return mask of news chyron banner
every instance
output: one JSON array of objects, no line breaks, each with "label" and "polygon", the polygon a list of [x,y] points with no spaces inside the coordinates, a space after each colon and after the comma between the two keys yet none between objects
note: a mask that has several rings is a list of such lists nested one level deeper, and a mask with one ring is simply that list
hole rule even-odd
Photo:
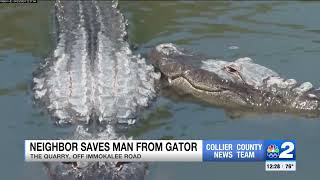
[{"label": "news chyron banner", "polygon": [[293,140],[25,140],[25,161],[36,161],[40,162],[59,161],[63,162],[86,161],[117,161],[132,162],[136,161],[143,162],[155,162],[159,161],[174,162],[220,162],[224,161],[243,162],[255,162],[260,161],[265,162],[265,171],[296,171],[296,142]]}]

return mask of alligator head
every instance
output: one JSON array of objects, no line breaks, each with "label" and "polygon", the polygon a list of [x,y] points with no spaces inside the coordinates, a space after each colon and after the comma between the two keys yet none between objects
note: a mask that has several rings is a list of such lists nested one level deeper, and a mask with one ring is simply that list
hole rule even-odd
[{"label": "alligator head", "polygon": [[[46,162],[45,165],[48,175],[53,179],[61,180],[63,179],[70,180],[68,179],[87,180],[143,180],[147,170],[147,164],[142,162],[82,162]],[[120,140],[127,139],[123,136],[119,136],[114,127],[109,125],[105,126],[100,126],[88,127],[88,125],[78,125],[73,136],[68,139],[87,140],[93,139],[98,140]]]},{"label": "alligator head", "polygon": [[[139,111],[149,105],[151,100],[156,96],[155,86],[156,82],[160,77],[160,73],[155,73],[152,66],[146,64],[145,60],[138,55],[133,55],[125,38],[126,38],[126,22],[123,16],[116,7],[118,2],[104,1],[64,1],[56,0],[55,5],[55,10],[57,45],[54,51],[40,66],[38,70],[34,73],[33,84],[34,97],[37,103],[44,108],[60,127],[70,123],[76,130],[69,139],[103,139],[107,140],[118,139],[123,139],[123,133],[118,133],[120,124],[127,126],[135,122]],[[144,163],[103,162],[77,162],[65,163],[61,162],[55,163],[46,163],[49,174],[56,179],[109,179],[116,180],[131,179],[135,180],[143,179],[146,167]]]},{"label": "alligator head", "polygon": [[156,46],[150,53],[150,59],[154,66],[159,69],[169,82],[169,85],[181,93],[189,94],[200,99],[218,106],[227,107],[259,110],[271,112],[297,112],[318,113],[319,109],[320,93],[319,89],[315,89],[310,82],[299,84],[293,79],[283,79],[275,72],[261,65],[254,63],[253,60],[247,57],[238,59],[233,62],[209,59],[200,55],[196,55],[173,44],[168,43]]}]

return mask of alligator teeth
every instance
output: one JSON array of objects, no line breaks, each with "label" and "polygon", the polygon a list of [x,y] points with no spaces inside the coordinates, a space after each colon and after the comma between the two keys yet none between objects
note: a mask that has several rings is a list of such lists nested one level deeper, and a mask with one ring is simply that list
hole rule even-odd
[{"label": "alligator teeth", "polygon": [[169,85],[170,84],[172,83],[172,79],[170,78],[168,78]]}]

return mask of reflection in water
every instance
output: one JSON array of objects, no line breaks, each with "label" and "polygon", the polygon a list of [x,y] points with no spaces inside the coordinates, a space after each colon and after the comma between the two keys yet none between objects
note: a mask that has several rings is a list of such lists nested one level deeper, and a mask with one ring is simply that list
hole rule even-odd
[{"label": "reflection in water", "polygon": [[270,4],[260,3],[262,4],[257,4],[252,10],[252,11],[245,14],[237,15],[231,18],[237,21],[242,21],[247,23],[251,23],[259,25],[267,25],[283,27],[294,29],[304,29],[305,27],[304,25],[298,24],[288,24],[284,22],[280,23],[273,22],[253,19],[250,17],[253,17],[259,14],[264,13],[269,13],[273,11],[274,10],[273,7],[275,7],[288,4],[288,2],[270,2]]},{"label": "reflection in water", "polygon": [[[209,36],[219,37],[229,37],[224,35],[226,33],[252,33],[276,35],[284,35],[284,34],[252,28],[246,25],[249,23],[260,25],[276,26],[296,29],[300,29],[304,28],[304,25],[296,24],[289,24],[284,22],[280,23],[269,21],[257,20],[250,17],[267,13],[272,12],[274,7],[275,8],[289,4],[287,2],[261,2],[251,3],[245,2],[209,1],[204,1],[200,3],[191,1],[185,2],[164,2],[158,1],[146,2],[138,1],[136,2],[123,2],[121,7],[127,12],[133,14],[129,14],[130,20],[130,26],[129,30],[135,35],[130,37],[132,41],[138,44],[146,44],[150,41],[154,41],[154,37],[159,36],[163,37],[172,35],[173,31],[184,35],[174,40],[180,44],[184,44],[185,41],[190,42],[196,38],[199,39]],[[231,16],[229,21],[223,21],[224,16]],[[153,26],[148,26],[147,22],[156,22],[151,25]],[[135,11],[135,9],[141,8],[141,11]],[[230,20],[238,21],[236,23]],[[188,41],[189,37],[192,40]],[[165,11],[167,13],[161,13]],[[243,22],[246,24],[240,24]]]},{"label": "reflection in water", "polygon": [[6,88],[1,88],[0,91],[0,96],[7,95],[9,95],[10,94],[10,90]]},{"label": "reflection in water", "polygon": [[17,93],[27,93],[28,89],[28,83],[22,82],[24,83],[19,83],[14,86],[15,87],[9,88],[0,88],[0,96],[9,96],[9,95],[11,96],[16,94]]},{"label": "reflection in water", "polygon": [[[132,41],[138,44],[145,44],[159,35],[163,36],[167,36],[171,34],[171,32],[181,32],[187,29],[187,25],[191,28],[194,27],[193,24],[188,24],[185,19],[185,17],[195,17],[201,15],[204,19],[209,15],[206,13],[210,13],[210,21],[211,21],[220,14],[227,11],[228,7],[233,5],[229,2],[220,1],[216,2],[201,2],[201,3],[189,1],[175,2],[177,1],[147,1],[149,2],[143,1],[129,2],[127,1],[120,4],[125,13],[127,12],[130,19],[129,31],[131,31],[134,36],[130,36],[131,40]],[[141,9],[138,12],[137,9]],[[185,39],[186,37],[182,38]]]},{"label": "reflection in water", "polygon": [[167,107],[157,107],[156,109],[147,115],[139,119],[139,123],[132,129],[130,129],[128,134],[129,136],[138,137],[152,130],[165,125],[169,123],[167,120],[172,117],[172,114]]},{"label": "reflection in water", "polygon": [[0,31],[0,49],[13,49],[17,51],[29,52],[44,56],[49,52],[49,48],[51,48],[52,44],[48,38],[48,33],[51,33],[53,25],[51,16],[49,16],[52,11],[52,2],[48,1],[46,2],[40,2],[36,4],[8,4],[0,6],[0,22],[1,26]]},{"label": "reflection in water", "polygon": [[167,135],[163,136],[159,139],[162,140],[172,140],[176,137],[168,135]]}]

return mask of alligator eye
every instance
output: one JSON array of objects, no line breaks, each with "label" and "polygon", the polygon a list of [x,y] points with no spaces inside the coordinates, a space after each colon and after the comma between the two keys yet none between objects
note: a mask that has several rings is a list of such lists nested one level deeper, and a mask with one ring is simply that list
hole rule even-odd
[{"label": "alligator eye", "polygon": [[61,162],[62,164],[66,164],[71,165],[73,169],[81,169],[78,167],[78,163],[76,162]]},{"label": "alligator eye", "polygon": [[235,73],[239,71],[238,70],[230,66],[226,66],[225,68],[227,72],[231,73]]},{"label": "alligator eye", "polygon": [[244,82],[245,82],[241,75],[240,71],[241,69],[237,66],[233,64],[227,66],[226,67],[225,65],[224,70],[229,73],[234,77],[237,79],[239,79],[243,81]]}]

